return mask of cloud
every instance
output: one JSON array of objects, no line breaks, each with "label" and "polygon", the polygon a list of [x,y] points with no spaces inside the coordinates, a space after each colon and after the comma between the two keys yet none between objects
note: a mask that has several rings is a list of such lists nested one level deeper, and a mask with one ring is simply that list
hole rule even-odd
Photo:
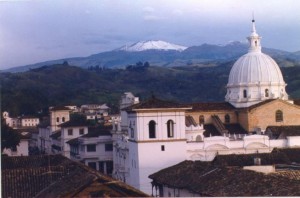
[{"label": "cloud", "polygon": [[146,6],[148,7],[144,7],[143,10],[143,12],[147,13],[151,13],[155,12],[155,9],[152,7]]},{"label": "cloud", "polygon": [[174,15],[179,16],[183,15],[183,11],[178,9],[176,9],[172,11],[173,16]]},{"label": "cloud", "polygon": [[145,21],[157,21],[163,19],[161,17],[154,15],[146,15],[143,17]]}]

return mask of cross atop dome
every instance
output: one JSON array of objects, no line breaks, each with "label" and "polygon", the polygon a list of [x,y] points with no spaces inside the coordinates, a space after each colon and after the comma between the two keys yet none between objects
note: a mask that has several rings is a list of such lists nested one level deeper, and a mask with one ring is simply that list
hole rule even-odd
[{"label": "cross atop dome", "polygon": [[256,29],[254,16],[253,15],[252,24],[252,30],[250,36],[248,37],[247,38],[249,42],[250,46],[248,51],[251,52],[261,52],[261,48],[260,41],[261,37],[257,34]]}]

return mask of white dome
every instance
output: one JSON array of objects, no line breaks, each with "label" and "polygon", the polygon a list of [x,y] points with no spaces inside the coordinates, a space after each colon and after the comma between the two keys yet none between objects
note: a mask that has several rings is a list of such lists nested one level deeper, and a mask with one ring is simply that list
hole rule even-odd
[{"label": "white dome", "polygon": [[231,70],[229,75],[228,86],[233,85],[252,84],[263,83],[280,84],[284,85],[285,83],[281,72],[279,67],[275,61],[269,56],[263,53],[259,52],[251,52],[244,55],[237,60],[233,66]]},{"label": "white dome", "polygon": [[286,82],[285,84],[282,74],[279,67],[275,61],[269,56],[261,52],[260,37],[256,32],[254,20],[252,20],[252,32],[248,38],[250,46],[248,53],[239,58],[235,63],[232,68],[230,72],[227,87],[227,93],[224,99],[229,102],[236,107],[248,107],[268,99],[274,99],[279,98],[284,100],[288,100],[288,96],[285,91]]}]

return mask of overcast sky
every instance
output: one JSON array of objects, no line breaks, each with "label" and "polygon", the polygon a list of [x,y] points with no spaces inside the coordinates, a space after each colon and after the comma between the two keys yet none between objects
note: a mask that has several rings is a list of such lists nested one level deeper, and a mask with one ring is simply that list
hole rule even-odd
[{"label": "overcast sky", "polygon": [[245,37],[250,34],[251,28],[252,11],[255,15],[257,32],[263,37],[262,46],[291,51],[300,51],[300,0],[294,0],[96,0],[92,1],[86,0],[16,0],[0,1],[0,69],[29,64],[44,61],[70,57],[80,57],[111,50],[127,44],[128,45],[143,40],[162,40],[173,43],[186,46],[200,45],[204,43],[217,44],[225,44],[231,41],[245,41]]}]

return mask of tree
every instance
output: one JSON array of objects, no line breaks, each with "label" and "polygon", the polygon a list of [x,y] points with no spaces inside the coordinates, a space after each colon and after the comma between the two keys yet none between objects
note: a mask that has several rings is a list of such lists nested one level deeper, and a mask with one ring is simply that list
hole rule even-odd
[{"label": "tree", "polygon": [[7,125],[3,117],[1,115],[1,152],[2,150],[2,153],[5,148],[8,149],[14,148],[19,145],[20,141],[20,135],[10,127]]}]

